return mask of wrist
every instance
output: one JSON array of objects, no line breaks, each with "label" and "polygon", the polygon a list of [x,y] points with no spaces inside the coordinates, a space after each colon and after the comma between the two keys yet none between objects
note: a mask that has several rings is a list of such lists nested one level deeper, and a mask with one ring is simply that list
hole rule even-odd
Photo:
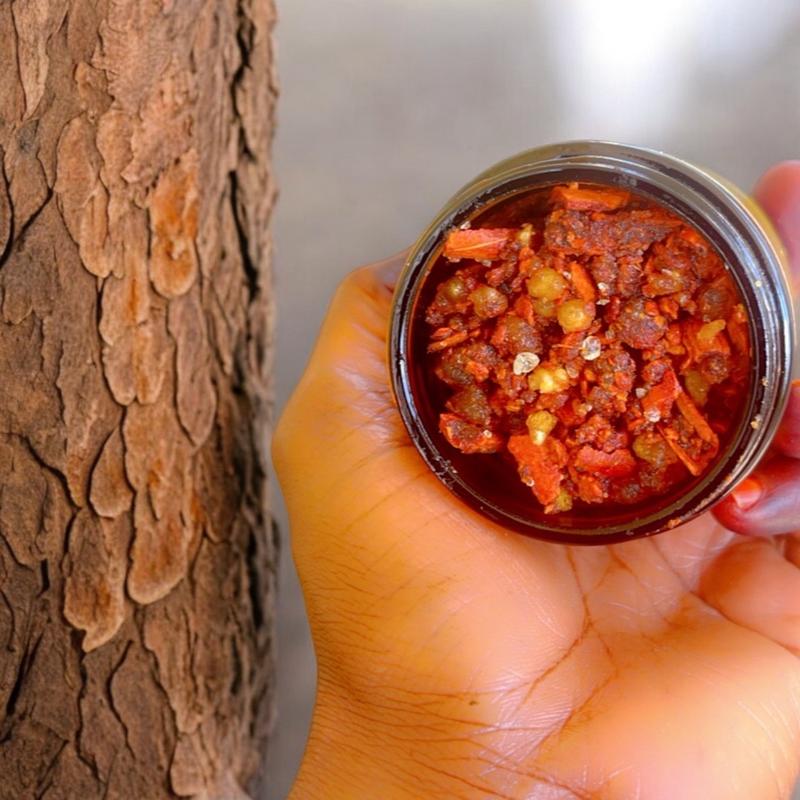
[{"label": "wrist", "polygon": [[[485,799],[507,797],[508,781],[526,797],[539,783],[533,774],[520,773],[513,757],[509,758],[492,745],[493,734],[479,718],[478,705],[469,705],[458,718],[431,709],[431,696],[414,697],[414,693],[402,690],[375,692],[367,704],[337,689],[327,690],[320,685],[308,741],[301,766],[288,800],[418,800],[422,797],[480,796]],[[475,713],[475,721],[464,718]]]},{"label": "wrist", "polygon": [[319,691],[310,732],[300,769],[288,800],[354,800],[379,797],[386,800],[402,800],[420,797],[402,779],[403,766],[388,754],[367,717],[360,718],[351,704]]}]

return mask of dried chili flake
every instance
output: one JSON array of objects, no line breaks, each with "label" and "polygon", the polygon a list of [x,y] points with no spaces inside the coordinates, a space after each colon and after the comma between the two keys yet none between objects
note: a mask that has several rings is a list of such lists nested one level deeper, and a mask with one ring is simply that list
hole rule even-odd
[{"label": "dried chili flake", "polygon": [[444,252],[445,257],[451,260],[458,260],[466,258],[477,260],[494,260],[498,258],[517,232],[511,229],[465,229],[451,232],[445,243]]},{"label": "dried chili flake", "polygon": [[465,454],[489,454],[509,459],[546,513],[566,513],[577,503],[638,503],[667,493],[708,470],[720,451],[721,439],[731,431],[744,399],[750,356],[748,322],[741,296],[717,252],[701,234],[671,212],[624,190],[575,183],[553,187],[541,212],[524,219],[493,215],[494,226],[451,230],[444,243],[441,267],[444,273],[426,307],[430,367],[449,392],[440,409],[439,429],[450,445]]},{"label": "dried chili flake", "polygon": [[457,415],[444,413],[440,417],[440,430],[450,444],[467,454],[497,452],[503,446],[503,438],[498,434],[465,421]]},{"label": "dried chili flake", "polygon": [[674,372],[671,368],[667,368],[660,382],[651,388],[642,398],[642,407],[645,419],[651,422],[656,423],[670,415],[673,403],[682,393],[682,389]]},{"label": "dried chili flake", "polygon": [[517,460],[520,477],[531,489],[541,504],[546,507],[555,503],[559,495],[563,476],[563,469],[566,464],[566,452],[563,444],[550,438],[540,445],[534,443],[528,435],[514,435],[508,439],[508,450]]},{"label": "dried chili flake", "polygon": [[567,185],[555,187],[551,193],[551,199],[557,204],[573,210],[586,211],[612,211],[627,205],[630,199],[630,192],[608,188],[600,188],[581,186],[577,183],[572,183]]},{"label": "dried chili flake", "polygon": [[587,269],[579,262],[576,261],[572,263],[570,271],[575,293],[579,298],[589,303],[595,303],[597,299],[597,288],[591,278]]},{"label": "dried chili flake", "polygon": [[576,453],[573,460],[575,467],[578,471],[587,472],[606,477],[625,477],[636,471],[636,462],[629,450],[622,448],[615,450],[610,453],[584,445]]}]

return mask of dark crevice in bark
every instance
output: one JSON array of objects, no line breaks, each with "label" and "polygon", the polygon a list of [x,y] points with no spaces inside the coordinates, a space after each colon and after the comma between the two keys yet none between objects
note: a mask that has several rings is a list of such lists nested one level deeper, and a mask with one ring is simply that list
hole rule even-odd
[{"label": "dark crevice in bark", "polygon": [[132,642],[128,641],[120,657],[109,673],[106,688],[109,701],[109,707],[121,727],[124,734],[125,748],[135,760],[135,754],[130,743],[130,731],[116,705],[112,685],[115,676],[125,661],[132,646]]},{"label": "dark crevice in bark", "polygon": [[33,460],[44,470],[50,474],[58,481],[62,488],[67,502],[70,506],[71,514],[73,514],[79,509],[72,502],[68,481],[66,475],[55,466],[47,462],[36,449],[28,437],[11,433],[10,436],[17,439],[22,443]]},{"label": "dark crevice in bark", "polygon": [[[31,566],[19,560],[12,547],[8,545],[4,538],[0,534],[0,545],[2,545],[10,558],[18,568],[29,571],[33,570]],[[0,484],[0,501],[2,498],[2,487]]]},{"label": "dark crevice in bark", "polygon": [[[75,630],[71,639],[73,648],[78,654],[77,662],[80,679],[80,690],[77,698],[78,716],[79,720],[76,728],[74,740],[74,748],[77,758],[88,767],[98,785],[105,784],[98,765],[94,759],[87,756],[82,749],[81,740],[85,724],[83,716],[82,704],[89,690],[89,677],[84,654],[79,640],[82,635]],[[104,698],[110,706],[111,698],[108,696]]]},{"label": "dark crevice in bark", "polygon": [[46,208],[53,197],[54,193],[52,188],[48,187],[44,200],[41,204],[32,214],[18,232],[12,232],[12,239],[19,243],[20,249],[24,250],[25,237],[27,232],[43,212]]},{"label": "dark crevice in bark", "polygon": [[236,172],[230,172],[229,177],[232,211],[238,239],[239,250],[243,267],[247,280],[248,297],[251,303],[258,295],[260,290],[259,283],[259,268],[254,262],[250,252],[250,247],[247,232],[244,206],[239,194],[239,180]]},{"label": "dark crevice in bark", "polygon": [[4,590],[2,585],[0,585],[0,599],[7,610],[11,621],[11,629],[8,634],[6,642],[6,652],[15,652],[12,643],[16,634],[16,616],[14,612],[14,608]]},{"label": "dark crevice in bark", "polygon": [[[15,681],[6,704],[6,723],[12,728],[11,722],[21,693],[25,683],[25,679],[36,657],[42,638],[41,634],[29,649],[26,644],[26,653],[19,667]],[[7,737],[3,737],[0,741],[1,744]]]},{"label": "dark crevice in bark", "polygon": [[233,694],[237,694],[241,687],[243,674],[241,658],[237,644],[237,640],[233,637],[230,641],[232,662],[233,665],[230,692]]},{"label": "dark crevice in bark", "polygon": [[40,596],[46,593],[50,588],[49,566],[47,559],[43,559],[40,563],[40,569],[41,585]]},{"label": "dark crevice in bark", "polygon": [[[8,215],[7,229],[5,233],[7,237],[5,242],[0,238],[0,269],[2,268],[11,252],[14,239],[14,218],[13,209],[7,187],[8,185],[4,165],[4,152],[2,147],[0,147],[0,194],[0,215],[5,211]],[[0,226],[4,225],[3,224],[2,216],[0,216]],[[0,228],[0,237],[4,235],[2,228]]]},{"label": "dark crevice in bark", "polygon": [[261,629],[264,623],[263,592],[258,566],[258,550],[257,535],[255,530],[251,530],[248,542],[246,557],[248,580],[248,585],[253,622],[256,629]]},{"label": "dark crevice in bark", "polygon": [[35,791],[35,800],[42,800],[50,789],[53,788],[53,776],[60,757],[68,743],[62,740],[62,743],[57,751],[47,766],[40,782]]}]

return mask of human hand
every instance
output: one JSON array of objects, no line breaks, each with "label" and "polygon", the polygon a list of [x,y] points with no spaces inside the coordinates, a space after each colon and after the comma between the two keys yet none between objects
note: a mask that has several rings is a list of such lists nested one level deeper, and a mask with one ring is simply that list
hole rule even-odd
[{"label": "human hand", "polygon": [[[310,363],[276,431],[273,454],[291,517],[293,550],[306,601],[318,662],[318,691],[312,731],[292,798],[611,798],[742,800],[789,797],[800,760],[800,536],[791,534],[800,524],[800,385],[795,384],[787,417],[775,448],[782,452],[759,470],[743,492],[692,523],[658,537],[599,547],[562,546],[532,540],[495,526],[456,500],[429,471],[408,438],[392,400],[385,357],[392,280],[403,260],[399,257],[353,273],[337,292]],[[757,195],[787,241],[796,266],[800,269],[800,163],[775,167],[760,183]],[[731,530],[773,536],[742,537]]]}]

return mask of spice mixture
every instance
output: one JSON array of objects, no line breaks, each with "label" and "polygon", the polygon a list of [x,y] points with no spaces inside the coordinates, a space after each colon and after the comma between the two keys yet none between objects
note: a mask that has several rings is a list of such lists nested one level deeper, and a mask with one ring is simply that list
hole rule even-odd
[{"label": "spice mixture", "polygon": [[721,442],[738,420],[747,387],[750,353],[746,313],[736,286],[712,244],[684,221],[665,209],[622,190],[581,183],[552,187],[545,212],[517,227],[452,229],[444,244],[443,258],[453,263],[424,314],[430,329],[428,349],[431,369],[451,391],[439,419],[440,430],[451,446],[466,454],[505,453],[515,461],[519,475],[547,513],[565,512],[576,502],[633,504],[666,493],[709,470],[719,451]]}]

